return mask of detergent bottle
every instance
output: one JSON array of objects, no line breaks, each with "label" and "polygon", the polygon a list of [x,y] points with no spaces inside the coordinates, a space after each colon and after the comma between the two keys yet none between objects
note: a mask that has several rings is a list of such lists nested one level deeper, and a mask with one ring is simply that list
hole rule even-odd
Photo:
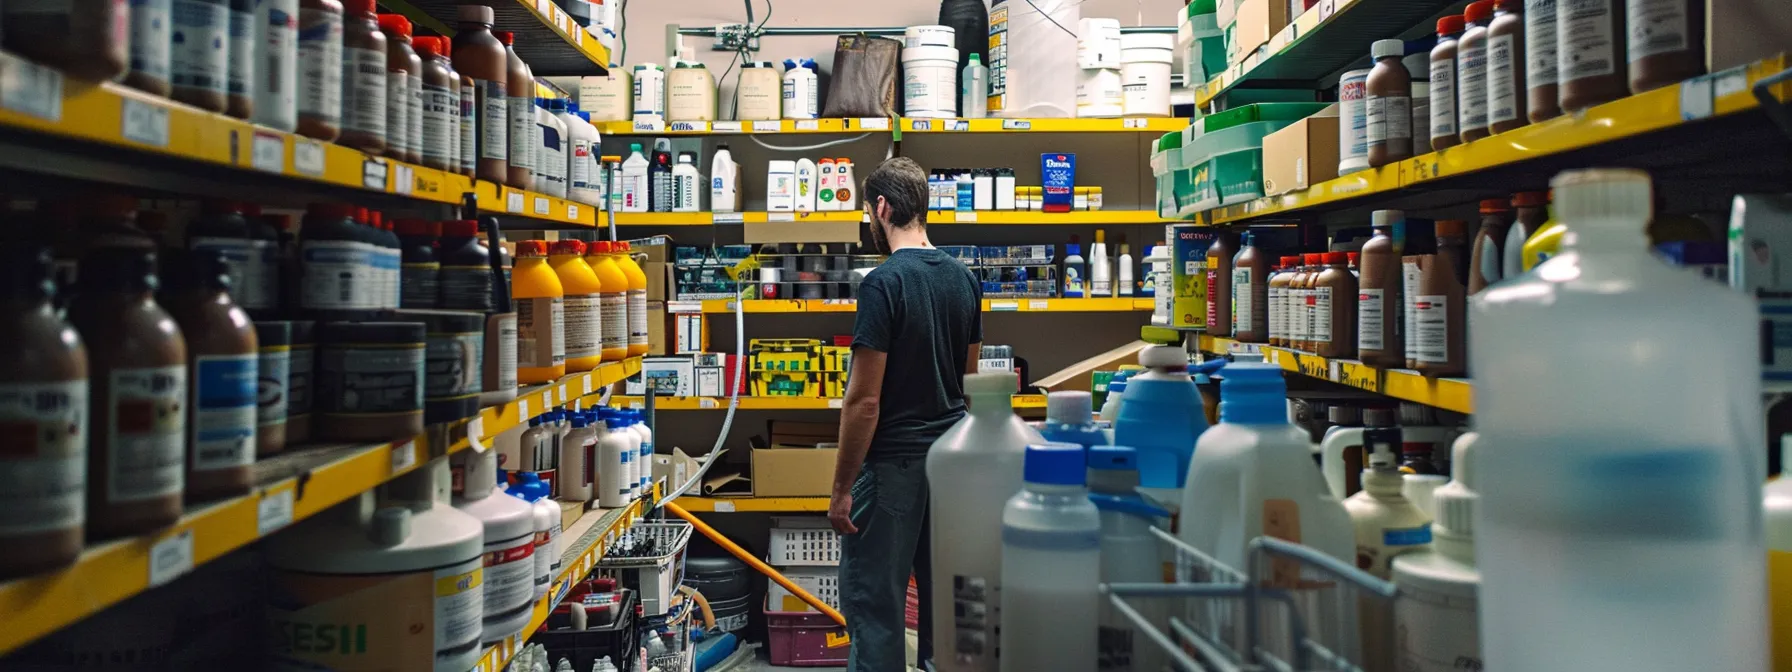
[{"label": "detergent bottle", "polygon": [[1050,392],[1047,396],[1047,417],[1040,429],[1041,434],[1047,441],[1077,444],[1087,447],[1109,443],[1105,434],[1095,423],[1092,416],[1092,397],[1090,393],[1079,391]]},{"label": "detergent bottle", "polygon": [[1164,508],[1179,507],[1182,501],[1181,492],[1196,441],[1207,428],[1200,394],[1187,370],[1188,360],[1184,350],[1175,346],[1151,346],[1140,352],[1139,361],[1149,370],[1127,379],[1123,404],[1115,421],[1115,444],[1133,446],[1137,451],[1142,493]]},{"label": "detergent bottle", "polygon": [[[1098,510],[1101,524],[1101,583],[1150,583],[1163,581],[1162,564],[1159,559],[1160,543],[1150,529],[1169,518],[1168,512],[1143,500],[1135,491],[1138,485],[1136,451],[1130,447],[1105,445],[1088,447],[1087,479],[1091,500]],[[1121,614],[1106,600],[1101,607],[1099,634],[1099,670],[1160,670],[1167,664],[1166,655],[1156,644],[1136,633],[1133,622]],[[1143,600],[1133,605],[1153,623],[1167,626],[1169,604],[1161,600]]]}]

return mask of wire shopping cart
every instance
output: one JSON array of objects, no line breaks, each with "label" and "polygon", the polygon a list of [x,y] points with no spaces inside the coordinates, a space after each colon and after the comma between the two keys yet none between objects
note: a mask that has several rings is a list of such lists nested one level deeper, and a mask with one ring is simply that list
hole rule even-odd
[{"label": "wire shopping cart", "polygon": [[1156,648],[1139,657],[1155,657],[1159,649],[1169,665],[1186,672],[1392,672],[1396,656],[1395,607],[1399,592],[1394,585],[1311,548],[1269,536],[1252,540],[1245,573],[1227,566],[1162,530],[1153,529],[1168,562],[1173,562],[1174,582],[1161,584],[1138,583],[1102,584],[1113,612]]}]

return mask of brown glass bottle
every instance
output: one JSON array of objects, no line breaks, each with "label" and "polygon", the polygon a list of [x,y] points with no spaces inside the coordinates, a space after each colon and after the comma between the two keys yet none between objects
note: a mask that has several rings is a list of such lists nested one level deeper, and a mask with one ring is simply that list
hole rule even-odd
[{"label": "brown glass bottle", "polygon": [[459,124],[461,85],[461,78],[453,69],[438,38],[423,38],[417,41],[422,62],[422,95],[423,111],[419,121],[423,122],[422,144],[419,149],[423,165],[452,172],[459,172],[459,144],[461,140],[461,129]]},{"label": "brown glass bottle", "polygon": [[1306,315],[1306,283],[1310,275],[1310,270],[1305,264],[1305,254],[1293,256],[1288,285],[1285,295],[1286,311],[1284,315],[1285,336],[1283,340],[1283,346],[1292,349],[1298,349],[1303,345],[1307,335],[1308,325]]},{"label": "brown glass bottle", "polygon": [[248,314],[232,302],[229,293],[229,270],[216,250],[196,250],[169,253],[159,300],[180,327],[186,341],[189,367],[189,393],[186,407],[188,435],[186,491],[188,501],[202,501],[245,494],[254,486],[253,471],[257,447],[257,402],[259,350],[253,323]]},{"label": "brown glass bottle", "polygon": [[1404,55],[1404,42],[1397,39],[1376,40],[1372,45],[1371,55],[1375,62],[1366,81],[1367,154],[1370,167],[1378,167],[1412,157],[1412,130],[1411,122],[1413,86],[1411,75],[1401,61]]},{"label": "brown glass bottle", "polygon": [[154,300],[156,253],[145,247],[107,247],[94,248],[82,257],[75,294],[66,316],[88,346],[90,404],[87,495],[87,539],[96,540],[152,531],[174,524],[181,516],[184,479],[188,379],[186,343],[176,322]]},{"label": "brown glass bottle", "polygon": [[1503,279],[1502,258],[1508,232],[1513,220],[1510,204],[1506,199],[1488,199],[1480,202],[1479,210],[1481,215],[1480,226],[1473,243],[1467,285],[1467,295],[1477,294],[1488,286]]},{"label": "brown glass bottle", "polygon": [[1517,226],[1522,227],[1524,237],[1528,240],[1529,236],[1535,233],[1548,219],[1549,193],[1540,191],[1520,192],[1513,194],[1512,201],[1515,211],[1515,222]]},{"label": "brown glass bottle", "polygon": [[420,132],[422,119],[419,98],[422,88],[423,61],[413,47],[412,26],[409,20],[398,14],[380,14],[377,18],[379,29],[387,39],[386,70],[388,155],[406,162],[421,163],[420,148],[413,140],[420,138],[421,133],[414,133],[412,126],[417,125]]},{"label": "brown glass bottle", "polygon": [[1466,372],[1466,339],[1465,328],[1466,288],[1463,280],[1466,222],[1459,220],[1437,220],[1436,225],[1437,250],[1422,267],[1418,294],[1415,298],[1415,315],[1414,336],[1418,343],[1415,368],[1427,376],[1460,376]]},{"label": "brown glass bottle", "polygon": [[1534,124],[1562,115],[1559,103],[1559,59],[1557,21],[1557,0],[1527,0],[1523,19],[1527,58],[1525,76],[1527,85],[1528,119]]},{"label": "brown glass bottle", "polygon": [[341,134],[343,117],[344,57],[343,48],[344,28],[343,5],[337,0],[299,0],[298,51],[297,121],[296,132],[303,136],[326,141],[334,140]]},{"label": "brown glass bottle", "polygon": [[477,178],[501,184],[509,182],[508,163],[509,140],[508,107],[508,58],[504,46],[490,31],[494,16],[492,8],[481,5],[461,5],[458,10],[459,29],[453,38],[453,67],[460,74],[473,80],[475,103],[473,111],[477,129]]},{"label": "brown glass bottle", "polygon": [[10,578],[64,566],[74,561],[83,548],[83,506],[89,408],[87,356],[79,335],[58,315],[53,302],[52,259],[44,245],[14,242],[0,248],[0,318],[8,327],[0,330],[0,348],[11,360],[0,376],[0,426],[6,427],[10,445],[0,456],[0,481],[31,485],[8,494],[7,510],[0,517],[0,542],[8,546],[0,556],[0,578]]},{"label": "brown glass bottle", "polygon": [[[479,153],[479,125],[483,120],[476,93],[478,83],[473,78],[455,71],[460,81],[460,120],[459,153],[460,159],[459,172],[469,177],[475,177],[481,164]],[[500,165],[496,172],[507,175],[507,167]],[[449,38],[440,38],[445,45],[449,45]]]},{"label": "brown glass bottle", "polygon": [[1524,40],[1524,19],[1522,15],[1522,0],[1495,0],[1495,13],[1487,30],[1488,120],[1490,133],[1499,133],[1521,127],[1528,123],[1527,91],[1525,79],[1527,46]]},{"label": "brown glass bottle", "polygon": [[1355,331],[1357,326],[1356,311],[1359,279],[1348,269],[1348,256],[1345,251],[1325,252],[1323,270],[1314,278],[1315,318],[1317,332],[1313,337],[1315,353],[1328,358],[1353,358],[1357,352]]},{"label": "brown glass bottle", "polygon": [[1230,232],[1221,232],[1207,251],[1206,262],[1207,310],[1205,323],[1208,335],[1218,337],[1229,337],[1233,334],[1232,313],[1232,262],[1236,252],[1235,239]]},{"label": "brown glass bottle", "polygon": [[1625,69],[1620,65],[1625,51],[1623,44],[1624,28],[1622,8],[1618,6],[1619,0],[1557,0],[1558,58],[1558,102],[1563,111],[1575,112],[1623,97],[1628,91]]},{"label": "brown glass bottle", "polygon": [[116,79],[127,70],[129,63],[129,39],[120,29],[128,24],[129,5],[111,0],[73,0],[59,3],[14,3],[0,7],[0,22],[4,27],[4,47],[37,63],[55,68],[68,76],[91,82]]},{"label": "brown glass bottle", "polygon": [[373,0],[344,0],[343,28],[342,133],[338,143],[376,155],[385,153],[391,144],[387,126],[388,93],[387,78],[388,41],[377,25]]},{"label": "brown glass bottle", "polygon": [[1268,316],[1267,305],[1269,254],[1254,245],[1254,234],[1247,232],[1242,237],[1240,251],[1234,256],[1232,276],[1232,295],[1234,338],[1239,341],[1260,343],[1267,340]]},{"label": "brown glass bottle", "polygon": [[493,33],[503,43],[506,55],[509,137],[507,184],[520,189],[533,189],[536,149],[534,144],[535,114],[534,99],[535,85],[531,69],[514,51],[514,34],[507,31]]},{"label": "brown glass bottle", "polygon": [[173,33],[170,74],[172,99],[212,112],[225,112],[227,105],[229,3],[225,0],[183,0],[175,3],[171,20]]},{"label": "brown glass bottle", "polygon": [[1281,256],[1277,272],[1269,279],[1270,323],[1268,343],[1273,346],[1282,346],[1286,344],[1289,324],[1288,316],[1291,299],[1289,295],[1289,287],[1297,271],[1298,257]]},{"label": "brown glass bottle", "polygon": [[1626,41],[1627,51],[1629,86],[1631,93],[1640,93],[1680,82],[1704,72],[1705,3],[1691,0],[1627,0],[1625,22],[1630,31]]},{"label": "brown glass bottle", "polygon": [[1322,329],[1319,323],[1317,281],[1320,274],[1324,269],[1324,253],[1305,253],[1302,255],[1305,271],[1298,286],[1302,296],[1301,309],[1301,318],[1303,322],[1303,337],[1297,344],[1297,349],[1307,352],[1313,352],[1317,347]]},{"label": "brown glass bottle", "polygon": [[1364,245],[1360,253],[1360,267],[1357,312],[1357,358],[1372,366],[1394,368],[1404,364],[1404,344],[1399,327],[1403,310],[1401,254],[1392,235],[1394,225],[1405,218],[1399,210],[1377,210],[1372,215],[1373,236]]},{"label": "brown glass bottle", "polygon": [[171,0],[147,0],[129,8],[128,22],[129,68],[121,83],[153,95],[167,97],[171,90],[170,76],[172,39],[170,33],[172,21]]},{"label": "brown glass bottle", "polygon": [[1458,54],[1459,37],[1464,28],[1463,16],[1450,14],[1437,20],[1437,34],[1438,40],[1429,55],[1430,61],[1430,147],[1435,151],[1460,144],[1457,102],[1457,75],[1456,62]]},{"label": "brown glass bottle", "polygon": [[1492,0],[1478,0],[1467,5],[1464,15],[1464,30],[1457,44],[1457,80],[1459,127],[1459,135],[1462,142],[1467,143],[1490,135],[1487,125],[1487,27],[1492,15]]}]

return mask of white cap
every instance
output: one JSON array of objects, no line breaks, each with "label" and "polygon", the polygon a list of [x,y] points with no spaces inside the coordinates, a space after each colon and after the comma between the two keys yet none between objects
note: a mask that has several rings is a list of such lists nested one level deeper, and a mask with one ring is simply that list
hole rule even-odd
[{"label": "white cap", "polygon": [[1047,417],[1054,421],[1067,424],[1086,424],[1092,421],[1092,393],[1081,391],[1060,391],[1047,394]]},{"label": "white cap", "polygon": [[1018,389],[1020,379],[1016,373],[979,373],[964,376],[964,392],[968,395],[990,395],[999,394],[1014,395]]},{"label": "white cap", "polygon": [[1159,345],[1146,347],[1139,355],[1139,360],[1142,365],[1151,368],[1187,367],[1188,358],[1185,350],[1179,346],[1165,346]]},{"label": "white cap", "polygon": [[1371,54],[1372,58],[1379,59],[1389,57],[1403,57],[1405,54],[1405,45],[1403,41],[1398,39],[1383,39],[1372,42],[1371,49]]},{"label": "white cap", "polygon": [[1436,511],[1435,525],[1437,533],[1470,539],[1473,534],[1473,516],[1478,494],[1474,489],[1471,461],[1472,447],[1478,439],[1478,433],[1469,432],[1460,436],[1453,444],[1451,463],[1452,478],[1450,482],[1436,489],[1432,494]]},{"label": "white cap", "polygon": [[1558,219],[1572,226],[1588,219],[1632,219],[1643,225],[1651,217],[1653,201],[1650,177],[1646,172],[1634,169],[1611,168],[1564,171],[1552,180],[1554,211]]},{"label": "white cap", "polygon": [[1372,226],[1379,227],[1390,227],[1395,224],[1404,220],[1404,212],[1400,210],[1377,210],[1372,212]]}]

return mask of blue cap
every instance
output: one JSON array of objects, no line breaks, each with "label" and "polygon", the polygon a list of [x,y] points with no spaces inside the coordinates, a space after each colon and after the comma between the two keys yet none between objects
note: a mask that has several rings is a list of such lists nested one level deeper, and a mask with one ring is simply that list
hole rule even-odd
[{"label": "blue cap", "polygon": [[542,420],[542,416],[536,416],[529,419],[528,424],[531,427],[537,427],[541,424]]},{"label": "blue cap", "polygon": [[1067,255],[1080,255],[1080,244],[1076,243],[1070,243],[1066,245]]},{"label": "blue cap", "polygon": [[1168,518],[1172,515],[1167,511],[1151,504],[1136,495],[1126,496],[1120,496],[1108,494],[1096,493],[1089,495],[1089,499],[1099,510],[1126,513],[1146,518]]},{"label": "blue cap", "polygon": [[576,101],[570,100],[565,100],[564,102],[569,113],[577,114],[580,110],[580,106]]},{"label": "blue cap", "polygon": [[1087,468],[1099,470],[1130,471],[1137,471],[1137,454],[1135,449],[1129,446],[1092,446],[1088,448],[1087,459]]},{"label": "blue cap", "polygon": [[1114,394],[1123,393],[1127,387],[1128,384],[1126,380],[1122,379],[1118,380],[1110,380],[1107,387],[1107,392],[1110,394]]},{"label": "blue cap", "polygon": [[1083,485],[1085,481],[1086,460],[1083,448],[1077,444],[1063,443],[1029,444],[1026,448],[1024,472],[1024,482],[1045,485]]},{"label": "blue cap", "polygon": [[570,418],[571,428],[578,429],[586,428],[589,424],[587,419],[583,413],[572,413]]},{"label": "blue cap", "polygon": [[617,430],[626,427],[626,421],[621,418],[612,416],[604,419],[607,428],[611,430]]},{"label": "blue cap", "polygon": [[799,67],[797,61],[790,59],[785,59],[784,62],[785,67],[787,70],[792,69]]},{"label": "blue cap", "polygon": [[1221,383],[1220,421],[1224,423],[1243,424],[1287,424],[1286,386],[1281,368],[1263,363],[1235,363],[1225,367],[1225,374]]},{"label": "blue cap", "polygon": [[547,106],[550,112],[567,112],[567,101],[560,98],[552,98],[547,100]]},{"label": "blue cap", "polygon": [[521,481],[517,487],[507,491],[512,495],[531,503],[540,498],[537,487],[545,485],[540,482],[539,475],[534,472],[522,472]]}]

